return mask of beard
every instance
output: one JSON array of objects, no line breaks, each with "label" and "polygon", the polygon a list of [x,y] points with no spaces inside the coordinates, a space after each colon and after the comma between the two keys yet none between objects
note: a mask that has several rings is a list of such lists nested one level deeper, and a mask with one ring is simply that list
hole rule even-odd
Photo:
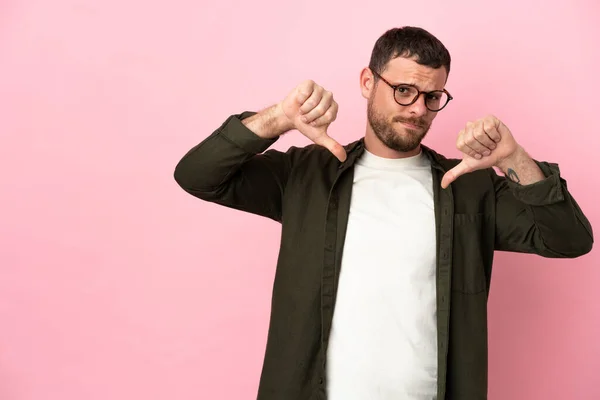
[{"label": "beard", "polygon": [[[429,130],[431,126],[425,120],[418,118],[412,118],[394,117],[390,122],[380,113],[375,109],[372,99],[368,101],[368,121],[373,131],[377,137],[386,147],[399,152],[409,152],[414,150],[419,146]],[[398,121],[415,125],[419,127],[418,129],[411,129],[405,126],[399,127],[394,126]],[[404,132],[399,131],[401,128]]]}]

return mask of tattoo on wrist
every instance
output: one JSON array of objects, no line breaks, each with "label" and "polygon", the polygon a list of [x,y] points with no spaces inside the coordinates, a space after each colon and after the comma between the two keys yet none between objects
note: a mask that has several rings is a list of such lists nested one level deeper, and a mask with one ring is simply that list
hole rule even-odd
[{"label": "tattoo on wrist", "polygon": [[517,183],[520,184],[520,180],[517,174],[513,169],[509,168],[507,171],[507,177],[512,180],[512,181]]}]

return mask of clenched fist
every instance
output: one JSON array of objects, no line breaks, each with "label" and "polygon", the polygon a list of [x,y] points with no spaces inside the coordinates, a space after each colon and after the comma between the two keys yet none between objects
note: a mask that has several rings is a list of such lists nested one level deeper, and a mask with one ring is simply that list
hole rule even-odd
[{"label": "clenched fist", "polygon": [[311,80],[307,80],[296,87],[280,104],[282,111],[294,127],[313,142],[326,148],[342,162],[346,160],[346,153],[343,147],[336,141],[329,136],[327,132],[329,125],[336,119],[338,110],[338,105],[334,99],[333,94]]},{"label": "clenched fist", "polygon": [[463,161],[444,175],[441,185],[445,188],[460,176],[473,171],[495,166],[504,169],[502,164],[507,160],[514,156],[520,148],[510,131],[503,122],[491,115],[473,122],[467,123],[465,128],[461,130],[458,136],[456,145],[459,150],[464,153]]}]

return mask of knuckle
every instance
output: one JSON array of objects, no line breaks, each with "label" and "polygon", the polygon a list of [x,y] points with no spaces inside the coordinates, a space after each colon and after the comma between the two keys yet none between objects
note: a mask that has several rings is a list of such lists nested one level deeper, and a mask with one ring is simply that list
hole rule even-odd
[{"label": "knuckle", "polygon": [[303,94],[310,94],[310,93],[312,90],[314,83],[314,82],[310,80],[307,80],[303,82],[298,86],[298,91],[302,93]]},{"label": "knuckle", "polygon": [[314,111],[320,115],[323,115],[327,110],[326,104],[322,102],[315,107]]},{"label": "knuckle", "polygon": [[299,96],[305,98],[309,96],[310,95],[310,91],[303,87],[299,87],[301,88],[298,88],[298,92]]}]

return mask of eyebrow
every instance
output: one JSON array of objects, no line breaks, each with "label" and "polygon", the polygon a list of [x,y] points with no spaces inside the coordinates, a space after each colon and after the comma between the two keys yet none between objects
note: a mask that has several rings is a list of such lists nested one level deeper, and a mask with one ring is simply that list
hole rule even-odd
[{"label": "eyebrow", "polygon": [[[395,86],[399,86],[406,85],[416,87],[418,90],[423,91],[418,84],[414,83],[402,82],[398,82],[400,83],[392,83],[394,87]],[[441,91],[444,89],[432,89],[430,90],[426,90],[423,92]]]}]

